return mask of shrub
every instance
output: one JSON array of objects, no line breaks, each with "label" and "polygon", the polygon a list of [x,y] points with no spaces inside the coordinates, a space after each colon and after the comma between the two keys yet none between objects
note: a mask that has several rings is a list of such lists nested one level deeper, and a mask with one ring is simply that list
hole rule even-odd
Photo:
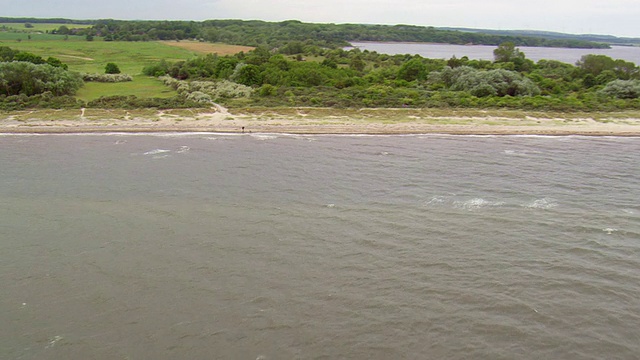
[{"label": "shrub", "polygon": [[467,91],[473,95],[480,97],[493,95],[498,96],[518,96],[527,95],[531,96],[540,94],[540,90],[533,81],[524,77],[517,72],[503,69],[483,70],[479,70],[465,66],[461,66],[456,68],[445,67],[442,71],[432,73],[428,80],[433,84],[441,83],[453,90],[458,91]]},{"label": "shrub", "polygon": [[55,67],[48,64],[35,64],[28,62],[15,61],[13,62],[0,62],[0,94],[9,95],[14,95],[23,94],[27,96],[43,93],[49,91],[56,96],[74,94],[83,84],[81,77],[78,73],[67,71],[60,67]]},{"label": "shrub", "polygon": [[86,82],[106,82],[111,83],[132,81],[134,79],[130,75],[126,74],[90,74],[84,73],[86,74],[82,74],[82,79]]},{"label": "shrub", "polygon": [[108,63],[107,63],[105,67],[105,74],[118,74],[121,72],[118,66],[114,63],[110,63],[112,62]]},{"label": "shrub", "polygon": [[130,95],[128,96],[115,96],[101,97],[87,103],[87,107],[100,108],[121,108],[125,109],[146,108],[168,109],[173,108],[196,108],[200,105],[184,97],[180,96],[169,98],[138,98],[134,95]]},{"label": "shrub", "polygon": [[184,97],[194,92],[200,92],[208,95],[210,99],[233,98],[249,98],[254,90],[250,87],[225,80],[219,81],[191,81],[177,80],[168,76],[164,76],[160,78],[164,84],[171,87]]},{"label": "shrub", "polygon": [[600,92],[605,95],[621,99],[635,99],[640,97],[640,80],[615,80],[608,83]]},{"label": "shrub", "polygon": [[212,101],[211,97],[208,95],[202,92],[198,91],[195,91],[188,94],[186,98],[191,101],[195,102],[199,104],[206,104],[211,105]]}]

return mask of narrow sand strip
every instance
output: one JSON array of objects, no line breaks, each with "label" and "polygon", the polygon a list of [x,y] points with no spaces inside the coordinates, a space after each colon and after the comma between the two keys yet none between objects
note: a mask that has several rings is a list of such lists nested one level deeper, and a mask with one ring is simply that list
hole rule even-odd
[{"label": "narrow sand strip", "polygon": [[634,113],[601,113],[590,116],[582,114],[563,115],[556,114],[474,110],[470,111],[383,109],[339,109],[286,108],[282,109],[250,109],[225,111],[207,110],[108,110],[94,109],[72,110],[39,110],[5,113],[0,113],[0,133],[70,133],[107,132],[194,132],[326,134],[421,134],[438,133],[442,134],[507,135],[580,135],[607,136],[640,136],[640,116]]}]

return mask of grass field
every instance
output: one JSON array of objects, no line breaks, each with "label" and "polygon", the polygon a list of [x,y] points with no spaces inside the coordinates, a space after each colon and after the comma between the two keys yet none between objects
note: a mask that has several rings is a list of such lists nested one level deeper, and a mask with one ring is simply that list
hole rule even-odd
[{"label": "grass field", "polygon": [[[175,95],[173,91],[162,84],[159,80],[142,75],[142,69],[146,66],[162,59],[171,62],[192,58],[200,54],[213,53],[224,55],[250,50],[253,48],[240,46],[194,42],[190,41],[172,42],[153,41],[149,42],[126,42],[114,41],[106,42],[96,36],[95,41],[87,41],[83,36],[68,36],[66,41],[64,36],[38,33],[44,30],[58,29],[62,24],[33,24],[34,28],[24,28],[24,24],[12,24],[4,23],[0,26],[4,25],[20,31],[25,30],[31,33],[23,32],[0,31],[0,46],[7,46],[13,49],[30,52],[45,58],[52,56],[69,65],[70,70],[85,73],[104,73],[106,64],[110,62],[117,64],[122,73],[134,76],[134,81],[114,84],[96,83],[88,83],[78,92],[77,97],[83,100],[90,100],[109,95],[135,95],[139,97],[167,97]],[[68,27],[82,27],[83,25],[69,25]],[[29,34],[31,39],[26,39]]]},{"label": "grass field", "polygon": [[4,34],[0,34],[0,46],[7,46],[13,49],[30,52],[45,58],[52,56],[58,58],[69,66],[70,70],[87,73],[104,73],[105,65],[109,62],[116,63],[123,73],[134,75],[140,74],[144,66],[162,59],[169,61],[185,60],[197,55],[196,52],[166,45],[160,42],[107,42],[99,40],[87,41],[82,37],[70,36],[66,41],[62,36],[52,35],[53,39],[39,40],[35,39],[18,42],[4,39]]},{"label": "grass field", "polygon": [[130,95],[135,95],[140,98],[157,97],[162,98],[171,97],[177,94],[173,89],[163,85],[161,81],[155,78],[142,75],[137,75],[132,82],[110,83],[86,82],[84,87],[78,90],[76,97],[82,100],[87,101],[93,100],[103,96]]}]

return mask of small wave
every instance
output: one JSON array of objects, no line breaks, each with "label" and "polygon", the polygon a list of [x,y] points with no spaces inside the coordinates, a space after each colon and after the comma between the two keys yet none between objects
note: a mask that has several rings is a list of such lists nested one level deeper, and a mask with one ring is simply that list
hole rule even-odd
[{"label": "small wave", "polygon": [[144,153],[144,155],[155,155],[170,152],[170,150],[160,149],[153,149],[155,150],[151,150]]},{"label": "small wave", "polygon": [[547,198],[543,198],[541,199],[537,199],[531,202],[524,205],[523,206],[527,208],[536,209],[549,209],[558,206],[558,204],[552,200]]},{"label": "small wave", "polygon": [[439,205],[444,203],[448,200],[444,197],[440,196],[435,196],[425,203],[425,205],[430,206]]},{"label": "small wave", "polygon": [[610,235],[614,232],[617,232],[618,230],[619,229],[611,228],[605,228],[603,229],[602,230],[602,231],[608,234],[609,235]]},{"label": "small wave", "polygon": [[324,206],[328,208],[334,208],[335,206],[335,204],[331,203],[329,204],[325,204]]},{"label": "small wave", "polygon": [[49,339],[48,342],[48,346],[47,344],[46,348],[49,348],[53,347],[59,342],[64,339],[62,336],[54,336],[54,337]]},{"label": "small wave", "polygon": [[497,207],[505,205],[505,202],[493,202],[480,198],[476,198],[465,201],[457,201],[454,203],[454,207],[463,209],[468,210],[474,210],[482,208],[491,207]]},{"label": "small wave", "polygon": [[524,157],[528,156],[528,154],[524,152],[513,150],[506,149],[508,150],[504,150],[504,154],[510,156],[519,156]]},{"label": "small wave", "polygon": [[180,153],[184,153],[189,151],[191,149],[187,146],[182,146],[175,152]]},{"label": "small wave", "polygon": [[252,137],[258,140],[268,140],[277,139],[278,137],[277,135],[269,134],[251,134]]}]

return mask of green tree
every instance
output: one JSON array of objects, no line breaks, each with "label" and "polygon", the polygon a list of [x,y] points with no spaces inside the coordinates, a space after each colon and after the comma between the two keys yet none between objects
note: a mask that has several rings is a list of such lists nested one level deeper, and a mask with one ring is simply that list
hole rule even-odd
[{"label": "green tree", "polygon": [[31,53],[25,52],[19,52],[14,55],[13,60],[14,61],[22,61],[29,62],[35,64],[44,64],[46,61],[41,57],[37,55]]},{"label": "green tree", "polygon": [[64,35],[68,35],[71,34],[71,30],[66,26],[64,25],[62,25],[57,29],[56,34]]},{"label": "green tree", "polygon": [[351,62],[350,60],[349,66],[350,68],[360,72],[364,70],[366,65],[359,53],[358,55],[352,57]]},{"label": "green tree", "polygon": [[43,93],[48,91],[57,96],[66,95],[73,95],[83,84],[81,76],[77,73],[66,71],[60,67],[56,67],[46,64],[36,64],[20,61],[12,62],[0,62],[0,94],[9,96],[23,94],[29,96]]},{"label": "green tree", "polygon": [[589,54],[581,57],[581,58],[576,64],[584,73],[594,75],[592,76],[597,76],[601,73],[606,70],[613,70],[616,64],[614,60],[606,55],[601,55]]},{"label": "green tree", "polygon": [[426,66],[421,58],[416,57],[404,63],[400,68],[398,72],[398,78],[408,81],[423,80],[426,78],[427,73]]},{"label": "green tree", "polygon": [[526,58],[524,54],[517,48],[513,42],[503,42],[493,51],[494,55],[494,62],[501,65],[500,68],[519,71],[530,71],[534,67],[534,63],[530,60]]},{"label": "green tree", "polygon": [[13,61],[15,55],[20,52],[18,50],[14,50],[9,47],[4,46],[0,46],[0,61],[3,62],[8,62]]},{"label": "green tree", "polygon": [[121,72],[119,68],[115,63],[110,62],[106,64],[105,69],[105,73],[108,74],[118,74]]},{"label": "green tree", "polygon": [[513,42],[503,42],[493,51],[494,57],[495,62],[513,62],[518,59],[524,59],[525,57],[523,53],[517,48]]},{"label": "green tree", "polygon": [[258,66],[250,64],[239,64],[231,78],[231,79],[237,83],[248,86],[258,85],[261,84],[262,80],[260,69]]},{"label": "green tree", "polygon": [[57,67],[63,68],[64,70],[68,70],[68,65],[63,63],[62,62],[62,61],[56,58],[52,57],[48,57],[46,60],[46,63],[52,66]]}]

